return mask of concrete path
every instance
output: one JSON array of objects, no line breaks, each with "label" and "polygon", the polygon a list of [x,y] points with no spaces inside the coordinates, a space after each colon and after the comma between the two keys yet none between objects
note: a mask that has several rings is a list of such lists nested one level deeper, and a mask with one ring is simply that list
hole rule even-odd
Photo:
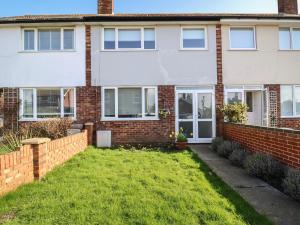
[{"label": "concrete path", "polygon": [[246,173],[244,169],[232,166],[228,160],[220,157],[209,148],[209,145],[192,145],[191,148],[219,177],[237,192],[259,212],[267,217],[276,224],[281,225],[300,225],[300,203],[297,202],[261,180],[250,176]]}]

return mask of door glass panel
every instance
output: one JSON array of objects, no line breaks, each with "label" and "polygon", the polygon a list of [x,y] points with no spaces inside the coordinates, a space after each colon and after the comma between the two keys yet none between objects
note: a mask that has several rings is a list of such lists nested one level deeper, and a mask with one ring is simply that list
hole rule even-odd
[{"label": "door glass panel", "polygon": [[247,92],[246,95],[246,101],[248,108],[248,112],[253,112],[253,97],[252,92]]},{"label": "door glass panel", "polygon": [[212,138],[212,121],[199,121],[198,124],[198,137],[201,138]]},{"label": "door glass panel", "polygon": [[242,93],[240,92],[228,92],[227,94],[227,98],[228,104],[241,103],[242,103]]},{"label": "door glass panel", "polygon": [[178,101],[179,110],[178,108],[179,114],[179,119],[193,119],[193,94],[191,93],[180,93],[178,96]]},{"label": "door glass panel", "polygon": [[179,129],[181,129],[182,127],[184,135],[188,138],[193,138],[193,122],[179,122]]},{"label": "door glass panel", "polygon": [[211,119],[212,117],[212,94],[206,93],[198,93],[198,119]]}]

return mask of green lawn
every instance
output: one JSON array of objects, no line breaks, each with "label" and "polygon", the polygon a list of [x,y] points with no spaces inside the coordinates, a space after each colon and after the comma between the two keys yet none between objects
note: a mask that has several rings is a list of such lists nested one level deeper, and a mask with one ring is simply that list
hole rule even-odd
[{"label": "green lawn", "polygon": [[0,155],[8,153],[9,152],[0,142]]},{"label": "green lawn", "polygon": [[83,225],[96,224],[112,225],[125,224],[180,224],[184,225],[215,224],[257,224],[262,225],[271,223],[264,217],[255,212],[241,197],[226,185],[201,161],[192,152],[170,153],[151,151],[99,150],[90,147],[86,152],[80,154],[64,165],[51,172],[42,181],[26,185],[0,199],[0,224],[31,224],[52,225],[67,224],[74,225],[79,224]]}]

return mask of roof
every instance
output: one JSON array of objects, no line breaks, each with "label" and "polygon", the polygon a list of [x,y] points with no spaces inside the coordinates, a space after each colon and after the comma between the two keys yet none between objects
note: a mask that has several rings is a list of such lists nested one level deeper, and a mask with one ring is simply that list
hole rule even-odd
[{"label": "roof", "polygon": [[300,19],[300,15],[284,14],[226,14],[222,13],[218,14],[202,13],[191,13],[171,14],[164,13],[160,14],[97,14],[75,14],[53,15],[29,15],[10,17],[4,17],[0,18],[0,24],[6,24],[29,23],[38,23],[61,22],[92,22],[127,21],[218,21],[222,19],[270,19],[281,20],[292,19],[296,20]]}]

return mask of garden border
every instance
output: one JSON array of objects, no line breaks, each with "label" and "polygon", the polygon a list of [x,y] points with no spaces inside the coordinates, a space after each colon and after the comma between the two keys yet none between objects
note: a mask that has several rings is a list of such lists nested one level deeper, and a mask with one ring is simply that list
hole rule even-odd
[{"label": "garden border", "polygon": [[300,130],[296,130],[283,128],[274,128],[249,125],[237,124],[225,122],[223,125],[223,135],[225,139],[231,140],[239,143],[246,148],[253,152],[260,152],[265,153],[271,155],[278,160],[287,165],[296,168],[300,169]]},{"label": "garden border", "polygon": [[6,193],[14,190],[21,185],[40,179],[57,166],[68,160],[75,155],[85,150],[89,143],[89,133],[86,129],[80,133],[69,136],[52,141],[46,138],[38,138],[26,140],[24,141],[24,145],[17,151],[2,155],[0,155],[0,196]]}]

